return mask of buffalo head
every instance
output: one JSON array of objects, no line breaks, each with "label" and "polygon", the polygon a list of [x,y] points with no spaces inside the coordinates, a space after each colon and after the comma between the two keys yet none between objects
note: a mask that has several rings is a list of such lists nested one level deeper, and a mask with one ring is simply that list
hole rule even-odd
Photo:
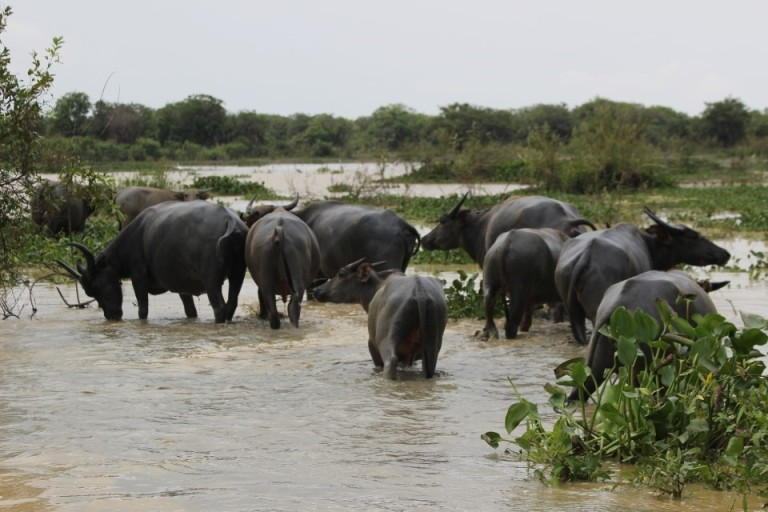
[{"label": "buffalo head", "polygon": [[467,198],[469,192],[467,192],[451,210],[440,218],[437,226],[422,238],[421,242],[424,249],[429,250],[441,249],[442,250],[454,249],[460,247],[463,220],[468,211],[460,209]]},{"label": "buffalo head", "polygon": [[[335,276],[313,290],[313,295],[315,299],[321,302],[348,303],[361,302],[366,295],[373,296],[370,292],[376,290],[380,276],[375,267],[381,267],[386,262],[367,263],[364,257],[339,269]],[[387,276],[393,272],[386,271]]]},{"label": "buffalo head", "polygon": [[76,269],[59,260],[55,261],[81,284],[86,294],[95,299],[102,310],[107,320],[120,320],[122,316],[122,292],[120,276],[116,269],[106,266],[103,261],[95,258],[89,249],[83,245],[72,241],[69,245],[81,250],[87,262],[86,266],[79,262],[76,265]]},{"label": "buffalo head", "polygon": [[[262,205],[252,206],[255,200],[255,196],[248,204],[244,214],[240,216],[243,221],[249,228],[261,218],[268,214],[273,212],[277,207],[276,205]],[[290,203],[281,207],[286,211],[290,211],[298,205],[299,197],[297,193],[295,199]]]},{"label": "buffalo head", "polygon": [[[711,265],[725,265],[730,259],[730,253],[701,235],[696,231],[684,225],[670,225],[655,215],[647,206],[643,211],[656,223],[645,230],[649,234],[655,237],[664,249],[663,253],[667,255],[670,261],[661,262],[656,268],[665,269],[670,268],[678,263],[700,266]],[[660,251],[652,256],[661,256]]]}]

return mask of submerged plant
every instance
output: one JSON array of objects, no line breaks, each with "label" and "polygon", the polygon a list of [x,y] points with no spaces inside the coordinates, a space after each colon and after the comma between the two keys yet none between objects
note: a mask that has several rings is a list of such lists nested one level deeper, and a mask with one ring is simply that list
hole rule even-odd
[{"label": "submerged plant", "polygon": [[[659,303],[662,325],[641,310],[633,314],[619,307],[601,332],[616,342],[615,364],[610,373],[617,375],[602,385],[593,396],[594,406],[587,406],[588,394],[585,384],[593,377],[583,357],[569,360],[556,369],[557,382],[545,384],[550,404],[558,417],[551,429],[542,423],[536,406],[522,397],[513,385],[518,401],[510,406],[505,421],[506,434],[511,434],[525,420],[525,431],[517,437],[507,438],[489,431],[481,437],[494,448],[504,441],[519,446],[522,458],[534,466],[539,479],[551,481],[591,480],[608,477],[600,462],[610,460],[634,464],[633,479],[679,499],[688,482],[702,482],[716,489],[734,489],[744,494],[768,491],[768,382],[764,376],[763,354],[754,348],[768,342],[765,319],[755,315],[742,314],[745,327],[741,330],[718,314],[694,315],[691,321],[673,315],[665,303]],[[575,405],[567,402],[565,387],[574,388],[581,398]]]}]

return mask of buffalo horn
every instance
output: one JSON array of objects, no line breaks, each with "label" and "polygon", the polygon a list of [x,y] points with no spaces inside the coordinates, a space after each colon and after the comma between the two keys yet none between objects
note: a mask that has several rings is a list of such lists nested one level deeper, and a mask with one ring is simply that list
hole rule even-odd
[{"label": "buffalo horn", "polygon": [[82,275],[72,267],[69,265],[65,263],[60,260],[55,260],[57,264],[58,264],[62,267],[73,277],[77,280],[79,281],[82,279]]},{"label": "buffalo horn", "polygon": [[593,231],[597,231],[598,229],[593,223],[588,220],[584,219],[578,219],[571,222],[571,229],[574,229],[579,227],[580,226],[585,225],[590,227]]},{"label": "buffalo horn", "polygon": [[77,242],[69,242],[68,245],[72,246],[80,250],[83,254],[86,260],[88,270],[89,269],[94,269],[96,266],[95,259],[93,255],[89,249],[85,246]]},{"label": "buffalo horn", "polygon": [[256,198],[255,197],[251,199],[247,205],[245,210],[246,214],[247,215],[249,215],[251,213],[251,209],[253,204],[254,203]]},{"label": "buffalo horn", "polygon": [[461,207],[467,198],[469,193],[469,191],[467,191],[464,195],[459,201],[447,215],[450,218],[455,218],[456,216],[459,212]]},{"label": "buffalo horn", "polygon": [[356,270],[359,265],[365,262],[365,258],[362,258],[349,264],[343,267],[343,271],[344,270],[351,272]]},{"label": "buffalo horn", "polygon": [[374,263],[371,264],[371,267],[375,269],[378,269],[382,267],[388,262],[384,260],[381,261],[378,261]]},{"label": "buffalo horn", "polygon": [[296,207],[299,201],[299,194],[297,193],[295,198],[292,202],[285,206],[283,206],[284,211],[289,211]]},{"label": "buffalo horn", "polygon": [[647,215],[657,224],[669,230],[670,231],[680,233],[684,232],[684,230],[678,227],[673,226],[665,222],[654,214],[649,208],[645,207],[643,211]]}]

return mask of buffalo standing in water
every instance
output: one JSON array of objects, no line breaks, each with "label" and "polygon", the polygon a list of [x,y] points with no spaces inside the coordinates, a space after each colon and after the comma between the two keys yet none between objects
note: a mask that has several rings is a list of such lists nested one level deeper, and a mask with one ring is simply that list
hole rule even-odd
[{"label": "buffalo standing in water", "polygon": [[397,271],[390,271],[380,274],[375,271],[372,265],[361,259],[340,269],[333,278],[315,289],[315,298],[319,301],[340,302],[344,303],[359,302],[368,313],[369,351],[376,367],[383,367],[384,376],[394,380],[397,364],[402,363],[409,367],[418,359],[422,359],[422,374],[428,379],[434,375],[443,335],[447,322],[447,307],[443,288],[435,277],[411,275],[407,276]]},{"label": "buffalo standing in water", "polygon": [[[164,202],[146,209],[99,254],[95,257],[86,246],[74,244],[85,256],[87,265],[77,264],[76,269],[58,260],[57,263],[80,282],[87,295],[96,299],[108,320],[119,320],[123,317],[121,279],[130,277],[137,300],[139,319],[146,319],[148,315],[148,296],[171,291],[180,295],[187,317],[197,317],[193,297],[206,292],[213,309],[216,323],[221,323],[233,319],[245,273],[244,247],[248,228],[233,212],[219,205],[202,201],[186,202]],[[229,281],[227,302],[223,297],[222,286],[225,279]]]}]

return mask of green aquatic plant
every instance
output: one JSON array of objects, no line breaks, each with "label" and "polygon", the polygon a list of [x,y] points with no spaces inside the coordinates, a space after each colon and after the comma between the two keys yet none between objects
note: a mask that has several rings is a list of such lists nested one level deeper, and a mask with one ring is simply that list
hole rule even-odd
[{"label": "green aquatic plant", "polygon": [[[619,307],[601,332],[616,342],[615,364],[611,371],[616,377],[607,381],[593,394],[594,405],[587,406],[588,394],[586,384],[593,376],[583,357],[564,362],[555,371],[557,382],[544,385],[557,418],[553,426],[544,425],[536,405],[523,398],[512,383],[518,400],[509,407],[505,421],[506,433],[511,436],[522,423],[524,430],[519,436],[505,437],[495,432],[487,432],[481,436],[493,448],[505,442],[517,446],[521,457],[535,468],[535,473],[544,481],[594,480],[608,477],[601,461],[612,460],[635,465],[632,480],[679,498],[689,482],[701,482],[716,489],[738,490],[743,495],[768,492],[768,387],[762,353],[754,348],[767,344],[766,320],[758,315],[741,314],[745,326],[741,330],[718,314],[695,315],[690,320],[673,315],[665,303],[660,303],[661,324],[642,311],[631,313]],[[575,389],[580,398],[576,404],[568,403],[566,388]]]}]

